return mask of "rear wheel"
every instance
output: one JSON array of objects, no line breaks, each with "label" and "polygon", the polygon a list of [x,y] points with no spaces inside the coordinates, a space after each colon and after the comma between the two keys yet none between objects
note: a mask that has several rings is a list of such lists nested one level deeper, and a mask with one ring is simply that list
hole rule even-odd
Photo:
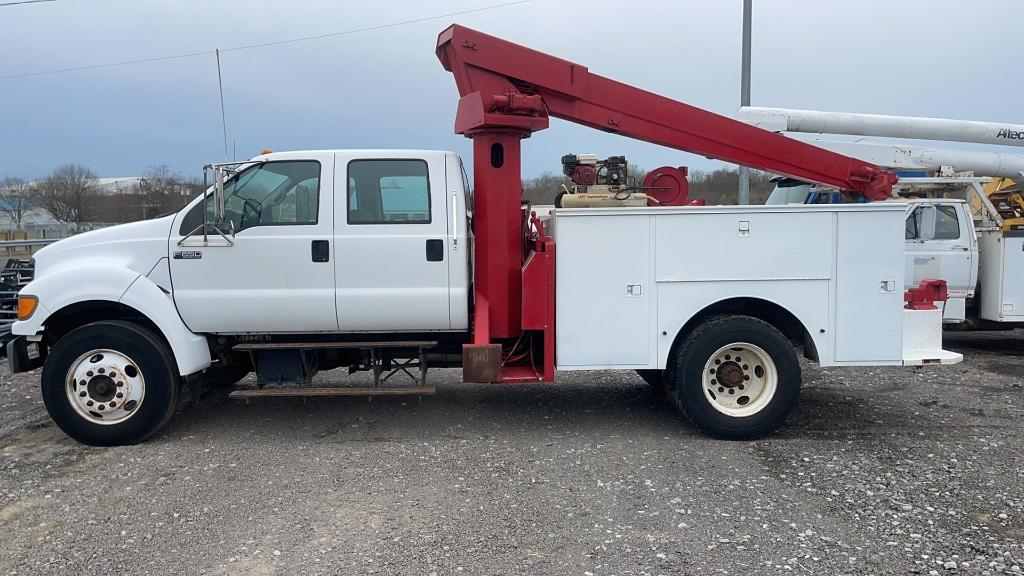
[{"label": "rear wheel", "polygon": [[799,363],[789,340],[773,326],[757,318],[736,315],[714,317],[701,324],[683,340],[676,350],[674,376],[669,383],[672,400],[695,425],[712,436],[727,439],[751,439],[766,436],[781,426],[798,401],[801,378]]},{"label": "rear wheel", "polygon": [[73,330],[61,338],[49,352],[42,372],[42,396],[47,409],[56,424],[69,436],[85,444],[105,446],[137,443],[149,437],[167,422],[176,410],[180,391],[180,383],[171,352],[163,340],[147,329],[129,322],[106,321],[93,323]]}]

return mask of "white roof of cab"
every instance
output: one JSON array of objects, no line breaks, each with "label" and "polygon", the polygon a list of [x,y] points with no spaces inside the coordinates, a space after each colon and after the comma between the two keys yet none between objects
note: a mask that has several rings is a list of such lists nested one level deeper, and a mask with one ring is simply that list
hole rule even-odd
[{"label": "white roof of cab", "polygon": [[454,155],[456,152],[445,150],[392,149],[324,149],[320,150],[305,150],[273,152],[253,157],[251,161],[264,160],[274,160],[321,157],[329,155],[342,154],[346,156],[364,156],[370,158],[406,157],[445,155]]}]

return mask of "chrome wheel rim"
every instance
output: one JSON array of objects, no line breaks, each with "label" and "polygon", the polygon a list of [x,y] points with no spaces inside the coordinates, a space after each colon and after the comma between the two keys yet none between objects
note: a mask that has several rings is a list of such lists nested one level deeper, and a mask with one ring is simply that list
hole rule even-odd
[{"label": "chrome wheel rim", "polygon": [[716,411],[731,417],[746,417],[756,414],[765,408],[775,396],[778,386],[778,371],[770,356],[762,348],[749,343],[735,342],[722,347],[712,354],[706,364],[702,376],[702,387],[705,398]]},{"label": "chrome wheel rim", "polygon": [[124,422],[137,413],[145,395],[145,382],[137,364],[129,357],[123,353],[108,349],[96,349],[81,355],[69,368],[66,383],[66,393],[69,403],[81,417],[95,424],[110,425]]}]

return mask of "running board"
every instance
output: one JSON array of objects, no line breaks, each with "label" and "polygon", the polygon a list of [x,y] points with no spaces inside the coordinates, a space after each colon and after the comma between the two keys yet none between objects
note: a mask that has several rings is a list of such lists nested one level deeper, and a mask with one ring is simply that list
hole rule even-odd
[{"label": "running board", "polygon": [[262,397],[301,397],[324,396],[385,396],[408,395],[433,395],[436,387],[430,386],[419,386],[417,387],[397,387],[393,388],[373,387],[359,387],[285,388],[237,389],[230,392],[229,397],[235,399],[248,399]]},{"label": "running board", "polygon": [[281,350],[300,349],[362,349],[385,348],[433,348],[437,346],[437,341],[362,341],[322,342],[264,342],[240,343],[233,345],[232,350],[239,351]]}]

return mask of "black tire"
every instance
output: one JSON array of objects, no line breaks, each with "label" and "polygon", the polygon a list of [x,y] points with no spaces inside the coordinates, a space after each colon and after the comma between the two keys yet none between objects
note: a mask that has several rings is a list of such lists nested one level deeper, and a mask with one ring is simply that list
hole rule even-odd
[{"label": "black tire", "polygon": [[[85,444],[97,446],[112,446],[138,443],[148,438],[168,422],[177,409],[181,385],[172,352],[161,338],[148,329],[130,322],[116,321],[103,321],[89,324],[74,330],[60,338],[49,352],[42,373],[42,396],[47,410],[58,427],[72,438]],[[144,382],[145,393],[136,411],[124,420],[113,424],[99,424],[78,413],[69,399],[66,390],[69,373],[78,359],[89,351],[108,349],[125,355],[133,361]]]},{"label": "black tire", "polygon": [[[675,351],[673,376],[668,381],[670,398],[680,411],[702,431],[717,438],[735,440],[748,440],[767,436],[781,426],[797,404],[801,385],[801,369],[791,342],[775,327],[757,318],[739,315],[725,315],[710,318],[687,335]],[[722,392],[713,385],[705,395],[703,380],[705,368],[722,348],[734,343],[743,343],[752,345],[765,352],[777,375],[774,395],[766,396],[766,403],[753,414],[736,416],[724,413],[713,405],[709,395],[721,402],[715,394]],[[741,399],[744,381],[749,388],[753,385],[745,374],[749,364],[757,362],[746,360],[742,367],[734,363],[733,374],[739,374],[743,379],[735,378]],[[733,397],[722,396],[731,402]],[[736,390],[726,390],[731,395]]]},{"label": "black tire", "polygon": [[635,371],[649,386],[652,392],[654,392],[657,396],[662,397],[666,396],[665,383],[662,370],[652,369],[640,369]]}]

